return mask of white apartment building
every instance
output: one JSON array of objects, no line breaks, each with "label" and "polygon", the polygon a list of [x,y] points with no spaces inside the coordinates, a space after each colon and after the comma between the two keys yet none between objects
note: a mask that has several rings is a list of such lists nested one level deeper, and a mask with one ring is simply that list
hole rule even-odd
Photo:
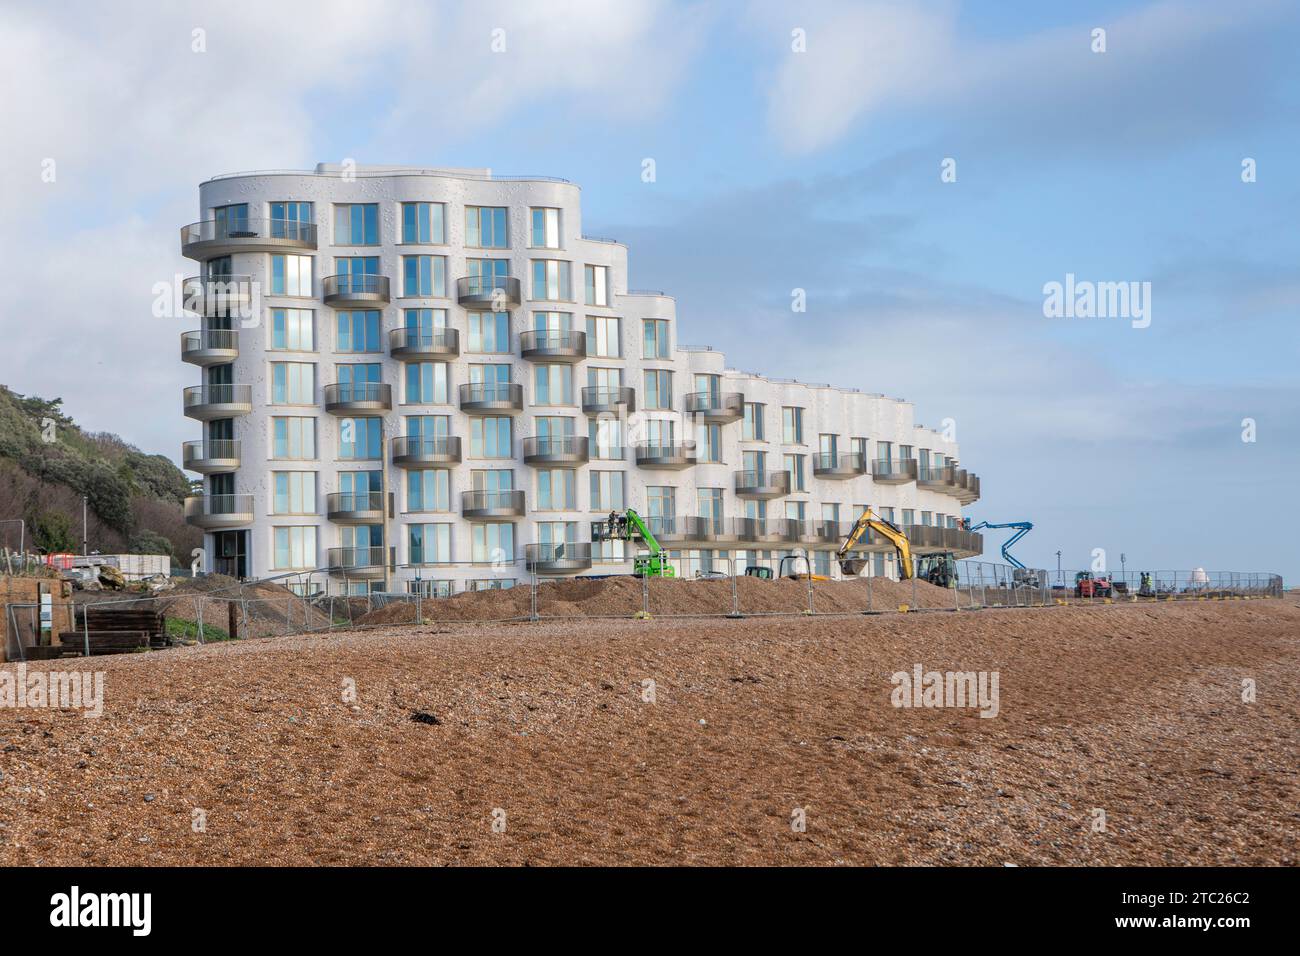
[{"label": "white apartment building", "polygon": [[[200,221],[182,228],[181,252],[201,265],[182,291],[201,328],[182,334],[182,360],[200,367],[201,383],[184,391],[184,414],[201,423],[202,437],[183,446],[183,466],[204,476],[205,493],[186,502],[187,520],[205,531],[206,569],[246,577],[296,576],[310,588],[451,591],[512,585],[537,575],[630,573],[631,544],[591,541],[591,524],[611,512],[636,508],[687,573],[777,564],[786,553],[806,554],[818,573],[839,576],[831,556],[862,509],[869,505],[906,530],[916,550],[979,554],[981,538],[960,528],[961,508],[979,497],[979,480],[960,466],[957,444],[915,423],[910,403],[852,389],[768,378],[728,368],[720,351],[681,346],[674,299],[663,293],[627,289],[627,247],[582,234],[580,187],[558,179],[494,177],[489,170],[319,166],[315,170],[222,175],[200,185]],[[894,574],[889,544],[869,535],[859,549],[876,555],[865,573]]]}]

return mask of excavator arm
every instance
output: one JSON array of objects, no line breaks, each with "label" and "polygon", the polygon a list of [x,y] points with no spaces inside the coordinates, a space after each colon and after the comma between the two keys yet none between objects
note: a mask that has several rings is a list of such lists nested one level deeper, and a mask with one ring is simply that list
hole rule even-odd
[{"label": "excavator arm", "polygon": [[868,508],[859,517],[837,552],[836,556],[841,569],[850,574],[857,575],[865,562],[848,558],[848,554],[868,530],[876,531],[894,545],[898,558],[900,578],[905,580],[913,577],[915,572],[909,543],[905,534],[895,525],[884,519]]}]

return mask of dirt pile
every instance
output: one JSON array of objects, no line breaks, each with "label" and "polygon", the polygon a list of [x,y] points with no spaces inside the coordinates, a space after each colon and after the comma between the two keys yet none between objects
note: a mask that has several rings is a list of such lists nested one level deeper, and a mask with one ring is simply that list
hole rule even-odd
[{"label": "dirt pile", "polygon": [[[570,579],[541,582],[537,589],[537,615],[542,618],[569,617],[634,617],[648,607],[651,617],[686,615],[724,615],[736,610],[745,615],[803,612],[809,608],[809,582],[789,579],[765,580],[743,576],[735,579],[735,598],[731,579],[646,579],[622,576],[599,579]],[[852,613],[870,609],[896,611],[901,603],[920,608],[953,608],[959,597],[952,591],[921,582],[896,582],[881,578],[812,583],[812,609],[826,613]],[[532,609],[530,587],[524,584],[511,589],[463,592],[448,598],[423,600],[420,612],[426,622],[506,620],[529,617]],[[417,619],[414,602],[388,605],[353,618],[356,624],[412,623]]]},{"label": "dirt pile", "polygon": [[[1300,751],[1300,610],[1286,600],[880,616],[560,621],[523,626],[463,624],[306,635],[56,664],[58,668],[106,671],[103,717],[38,708],[0,709],[0,865],[459,864],[1297,864],[1296,773]],[[998,714],[987,720],[971,707],[895,708],[891,674],[934,669],[999,673]],[[791,828],[793,809],[806,811],[806,833]],[[207,814],[204,833],[191,827],[195,807]],[[1106,812],[1106,832],[1094,832],[1095,807]],[[1257,698],[1243,702],[1243,679],[1258,686]],[[492,831],[495,808],[505,811],[506,830]]]}]

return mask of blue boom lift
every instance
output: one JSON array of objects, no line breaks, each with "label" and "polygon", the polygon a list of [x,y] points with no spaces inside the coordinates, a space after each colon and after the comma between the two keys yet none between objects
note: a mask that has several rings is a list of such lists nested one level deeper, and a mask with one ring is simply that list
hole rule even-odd
[{"label": "blue boom lift", "polygon": [[1044,586],[1037,572],[1027,569],[1025,565],[1010,553],[1011,547],[1033,529],[1033,524],[1028,521],[1022,521],[995,523],[983,521],[971,526],[967,518],[967,530],[974,532],[984,529],[1015,529],[1015,533],[1001,545],[1001,554],[1004,560],[1014,568],[1013,578],[1016,583],[1032,587],[1040,587]]}]

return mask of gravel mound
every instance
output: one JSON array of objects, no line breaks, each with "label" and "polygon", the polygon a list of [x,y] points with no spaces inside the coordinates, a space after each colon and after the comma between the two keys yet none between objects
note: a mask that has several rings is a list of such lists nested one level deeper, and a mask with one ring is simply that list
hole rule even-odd
[{"label": "gravel mound", "polygon": [[[104,716],[88,721],[72,710],[0,708],[0,865],[894,864],[939,865],[1297,865],[1296,767],[1300,765],[1300,611],[1290,601],[1250,601],[871,616],[559,621],[514,625],[462,623],[288,636],[28,667],[105,670]],[[894,708],[890,677],[917,664],[929,669],[1000,672],[1000,709],[992,720],[969,709]],[[576,605],[607,591],[586,582],[558,583]],[[793,810],[806,811],[806,832],[791,829]],[[1106,812],[1106,832],[1092,830],[1097,808]],[[1257,700],[1241,699],[1247,678],[1257,686]],[[196,807],[207,814],[203,833],[192,827]],[[493,811],[500,808],[507,827],[494,833]]]}]

